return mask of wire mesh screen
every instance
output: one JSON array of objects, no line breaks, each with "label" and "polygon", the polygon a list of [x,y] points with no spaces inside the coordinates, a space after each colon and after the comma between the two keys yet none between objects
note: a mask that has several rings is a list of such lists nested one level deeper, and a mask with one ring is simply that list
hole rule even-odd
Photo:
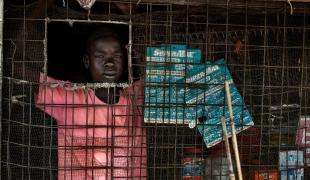
[{"label": "wire mesh screen", "polygon": [[[243,113],[234,110],[237,133],[237,140],[243,179],[310,179],[308,169],[310,159],[308,133],[310,118],[309,108],[310,40],[310,4],[275,1],[199,1],[125,1],[103,0],[90,1],[74,0],[7,0],[4,8],[3,57],[1,137],[1,178],[8,179],[229,179],[229,167],[220,118],[225,116],[227,127],[230,123],[224,89],[214,100],[208,100],[207,89],[213,87],[223,87],[223,82],[206,81],[208,76],[205,70],[203,84],[188,83],[187,78],[199,69],[216,67],[223,70],[225,80],[231,80],[232,99],[236,96]],[[188,96],[191,92],[197,99],[199,91],[203,94],[199,103],[185,103]],[[173,47],[185,53],[179,62],[172,61]],[[233,152],[233,145],[230,141],[233,170],[238,178],[237,158]],[[181,73],[173,80],[171,73],[177,67],[181,67]],[[164,50],[163,54],[151,58],[153,51]],[[214,108],[218,108],[213,119],[208,116]],[[187,56],[197,52],[199,56],[192,59]],[[155,63],[158,56],[165,60]],[[216,135],[216,143],[209,142]],[[156,73],[152,80],[150,72]],[[246,124],[246,118],[250,119],[251,123]],[[161,71],[150,71],[157,68]]]}]

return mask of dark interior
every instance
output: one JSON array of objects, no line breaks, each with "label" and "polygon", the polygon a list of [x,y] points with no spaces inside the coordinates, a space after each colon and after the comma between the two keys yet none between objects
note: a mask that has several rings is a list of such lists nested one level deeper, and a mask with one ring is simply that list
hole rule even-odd
[{"label": "dark interior", "polygon": [[[89,82],[88,73],[84,66],[82,58],[85,53],[87,37],[93,31],[99,28],[107,27],[113,30],[120,36],[121,41],[121,46],[123,47],[123,51],[127,54],[125,47],[128,42],[128,26],[124,25],[106,24],[82,23],[75,23],[70,26],[69,23],[55,22],[49,23],[48,30],[48,75],[49,75],[57,79],[70,81],[71,82]],[[122,82],[128,82],[128,73],[124,73],[122,78]],[[126,65],[129,62],[125,62]],[[126,59],[127,55],[124,59]]]}]

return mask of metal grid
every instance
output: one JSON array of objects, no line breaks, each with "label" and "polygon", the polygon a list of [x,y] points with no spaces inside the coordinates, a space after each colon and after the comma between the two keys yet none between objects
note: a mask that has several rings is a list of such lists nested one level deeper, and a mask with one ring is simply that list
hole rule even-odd
[{"label": "metal grid", "polygon": [[[57,44],[64,40],[67,44],[72,40],[61,34],[63,28],[71,27],[66,36],[73,32],[74,37],[82,36],[81,42],[91,30],[108,23],[128,25],[129,37],[128,71],[129,76],[127,80],[130,84],[135,80],[144,76],[145,64],[145,48],[161,44],[185,44],[192,48],[199,48],[202,52],[204,60],[214,61],[220,58],[225,58],[235,82],[254,120],[255,126],[251,129],[238,134],[239,149],[244,179],[253,179],[254,170],[276,170],[279,176],[279,151],[298,150],[307,151],[296,146],[295,141],[297,125],[301,115],[309,115],[309,68],[310,25],[309,14],[310,6],[306,3],[295,3],[292,16],[289,2],[283,2],[264,2],[260,2],[258,6],[252,6],[247,0],[239,4],[207,1],[198,5],[189,1],[183,5],[164,2],[140,1],[104,1],[98,0],[90,11],[83,10],[76,1],[61,0],[15,1],[6,1],[4,12],[3,68],[1,134],[1,175],[3,179],[57,179],[59,168],[57,164],[58,158],[57,132],[59,127],[54,119],[36,108],[34,98],[39,86],[39,73],[43,67],[43,72],[61,79],[82,83],[77,85],[92,87],[101,85],[87,84],[77,76],[76,71],[70,69],[70,63],[60,68],[57,53],[66,51],[57,50]],[[182,159],[187,156],[185,149],[190,147],[203,148],[203,153],[190,155],[205,159],[225,156],[224,143],[211,148],[206,148],[201,136],[196,129],[191,129],[185,124],[143,123],[147,133],[148,179],[182,179]],[[307,166],[303,165],[296,168],[304,168],[305,179],[309,179]],[[235,53],[236,42],[242,42],[240,53]],[[221,172],[227,165],[221,160],[219,164]],[[99,167],[83,167],[85,172]],[[228,175],[208,177],[214,179],[227,176]],[[81,52],[73,58],[80,58]],[[132,179],[144,179],[137,176]],[[114,165],[107,167],[113,170]],[[88,145],[88,149],[95,149]]]}]

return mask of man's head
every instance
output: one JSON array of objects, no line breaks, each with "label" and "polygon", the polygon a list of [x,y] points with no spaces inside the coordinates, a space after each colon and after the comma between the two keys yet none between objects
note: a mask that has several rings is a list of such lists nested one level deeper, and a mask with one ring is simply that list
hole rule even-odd
[{"label": "man's head", "polygon": [[109,29],[99,29],[101,30],[94,31],[89,37],[87,41],[87,52],[84,57],[83,61],[86,68],[88,69],[93,82],[102,82],[115,83],[120,80],[123,73],[124,67],[124,56],[121,45],[119,37],[116,33]]}]

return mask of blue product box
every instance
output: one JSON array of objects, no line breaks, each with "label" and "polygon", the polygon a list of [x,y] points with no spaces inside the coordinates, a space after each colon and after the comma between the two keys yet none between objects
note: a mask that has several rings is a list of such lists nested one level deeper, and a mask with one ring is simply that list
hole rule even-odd
[{"label": "blue product box", "polygon": [[294,168],[295,169],[299,167],[303,167],[304,165],[304,153],[305,152],[296,150],[293,150],[289,151],[283,151],[279,153],[279,169],[281,170],[285,170]]},{"label": "blue product box", "polygon": [[194,159],[190,162],[187,162],[183,163],[182,172],[182,179],[184,178],[193,179],[197,179],[194,177],[202,177],[203,173],[203,160],[201,159]]},{"label": "blue product box", "polygon": [[156,83],[154,84],[163,83],[172,83],[172,84],[179,80],[183,80],[184,79],[186,66],[185,64],[174,64],[176,65],[170,64],[161,64],[147,63],[146,72],[146,79],[145,79],[147,83]]},{"label": "blue product box", "polygon": [[[185,93],[186,95],[186,104],[195,104],[204,105],[203,110],[199,116],[206,116],[206,121],[198,124],[198,129],[202,136],[207,147],[211,147],[222,141],[222,128],[220,119],[223,115],[227,124],[229,124],[229,113],[227,104],[225,91],[224,84],[225,81],[228,81],[230,85],[230,90],[232,101],[233,111],[236,133],[239,133],[244,130],[254,125],[254,123],[250,114],[245,105],[242,97],[233,83],[233,80],[227,67],[226,67],[224,59],[222,59],[217,61],[212,64],[207,64],[202,68],[194,68],[195,70],[188,73],[189,75],[186,79],[187,83],[197,84],[201,84],[204,88],[187,88]],[[228,136],[231,136],[231,130],[229,125],[227,125],[227,130]]]},{"label": "blue product box", "polygon": [[291,169],[279,172],[281,173],[281,180],[304,180],[304,169],[302,168],[298,169]]},{"label": "blue product box", "polygon": [[146,62],[145,95],[145,101],[144,118],[145,122],[175,123],[189,123],[192,119],[196,119],[195,113],[193,113],[197,107],[186,107],[185,102],[185,75],[188,70],[194,67],[189,63],[200,63],[201,57],[201,51],[198,49],[187,49],[186,45],[171,44],[169,45],[164,44],[159,47],[148,47],[146,51]]},{"label": "blue product box", "polygon": [[147,107],[145,107],[144,112],[144,121],[148,123],[161,123],[182,124],[188,124],[200,117],[197,115],[199,111],[199,107],[186,107],[170,105],[150,105]]},{"label": "blue product box", "polygon": [[174,85],[169,86],[157,85],[152,84],[152,85],[147,86],[146,84],[145,91],[145,103],[161,104],[163,103],[174,104],[184,104],[185,95],[184,93],[184,89],[185,88]]}]

